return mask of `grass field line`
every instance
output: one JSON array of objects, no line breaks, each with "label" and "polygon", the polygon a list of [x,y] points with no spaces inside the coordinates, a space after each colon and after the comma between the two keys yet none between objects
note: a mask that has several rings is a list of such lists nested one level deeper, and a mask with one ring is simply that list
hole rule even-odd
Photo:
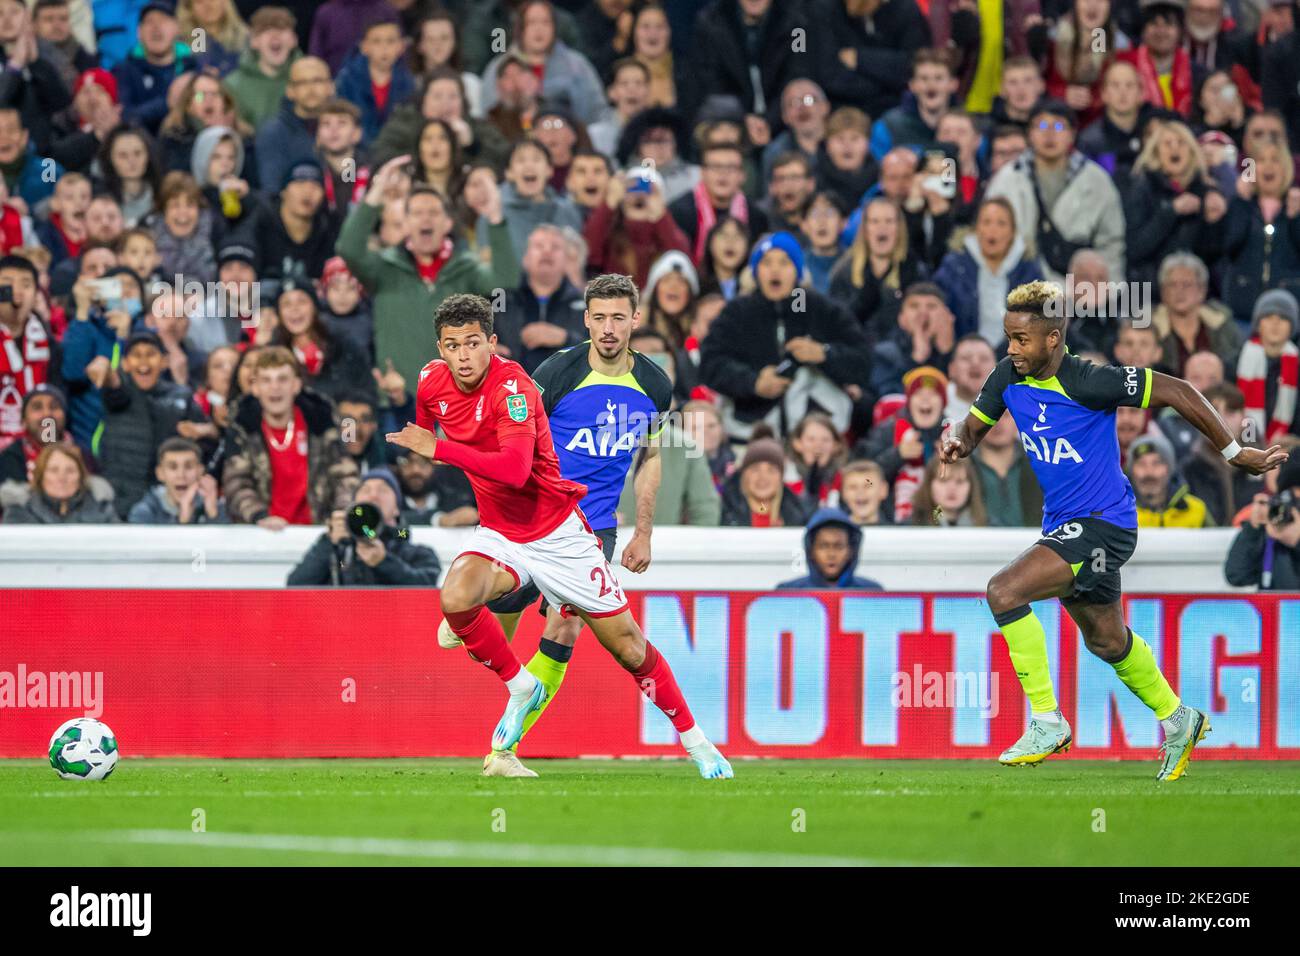
[{"label": "grass field line", "polygon": [[[114,799],[180,798],[189,799],[231,798],[252,799],[302,798],[440,798],[446,796],[446,788],[341,790],[332,789],[246,790],[183,789],[165,792],[157,790],[122,790],[78,783],[64,789],[7,794],[8,799],[89,798],[105,796]],[[727,784],[702,784],[698,790],[669,795],[662,790],[548,789],[526,781],[506,789],[466,789],[457,795],[462,798],[531,797],[553,799],[583,798],[602,799],[662,799],[668,796],[700,796],[711,800],[717,798],[775,798],[808,799],[808,784],[793,784],[787,789],[777,790],[727,789]],[[1195,798],[1300,797],[1300,789],[1235,789],[1204,790],[1176,785],[1162,785],[1153,780],[1148,793],[1107,792],[1098,782],[1081,782],[1077,789],[1033,789],[1034,798],[1158,797],[1175,795],[1184,789]],[[985,797],[999,792],[993,789],[968,793],[903,787],[894,789],[824,789],[815,796],[824,798],[883,797]]]},{"label": "grass field line", "polygon": [[263,852],[309,853],[344,856],[372,856],[409,859],[442,860],[473,860],[511,864],[569,864],[608,866],[695,866],[776,867],[807,866],[830,867],[903,866],[918,865],[913,861],[894,861],[810,854],[690,850],[645,847],[492,842],[283,834],[197,833],[155,829],[89,834],[85,837],[102,842],[178,846],[197,849],[238,849]]}]

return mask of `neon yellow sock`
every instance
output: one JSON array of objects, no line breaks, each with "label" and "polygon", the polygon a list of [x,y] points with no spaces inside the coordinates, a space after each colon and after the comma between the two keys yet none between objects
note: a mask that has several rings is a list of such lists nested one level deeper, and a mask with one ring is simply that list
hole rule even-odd
[{"label": "neon yellow sock", "polygon": [[[525,666],[526,670],[537,678],[547,689],[547,697],[540,709],[527,715],[524,720],[522,739],[550,705],[564,678],[568,664],[559,662],[543,654],[538,650]],[[518,750],[518,742],[513,749]]]},{"label": "neon yellow sock", "polygon": [[1150,647],[1140,636],[1130,631],[1132,643],[1129,653],[1121,660],[1112,664],[1117,675],[1128,688],[1162,720],[1170,716],[1179,706],[1180,700],[1161,672]]},{"label": "neon yellow sock", "polygon": [[1058,706],[1052,685],[1048,664],[1045,629],[1032,611],[1023,617],[1001,627],[1018,678],[1030,702],[1034,713],[1046,714],[1056,712]]}]

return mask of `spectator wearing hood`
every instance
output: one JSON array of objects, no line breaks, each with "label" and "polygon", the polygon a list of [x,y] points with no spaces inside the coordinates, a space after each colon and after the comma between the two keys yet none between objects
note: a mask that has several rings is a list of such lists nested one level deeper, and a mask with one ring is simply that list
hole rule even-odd
[{"label": "spectator wearing hood", "polygon": [[1178,473],[1173,448],[1162,434],[1148,433],[1135,440],[1128,450],[1126,472],[1136,495],[1139,527],[1203,528],[1213,526],[1214,522],[1204,501],[1192,494],[1188,486]]},{"label": "spectator wearing hood", "polygon": [[873,591],[883,591],[883,587],[875,580],[856,576],[863,531],[839,508],[821,508],[814,513],[807,525],[804,537],[804,549],[808,572],[805,576],[780,583],[776,586],[778,590],[816,590],[847,589]]},{"label": "spectator wearing hood", "polygon": [[814,402],[831,415],[838,430],[846,430],[853,400],[844,391],[854,389],[860,397],[868,382],[871,355],[863,329],[842,306],[813,290],[801,289],[798,297],[793,294],[803,270],[803,252],[795,237],[781,231],[761,241],[751,255],[750,266],[758,282],[755,292],[735,298],[724,307],[701,345],[701,381],[733,401],[735,420],[741,431],[763,418],[785,419],[790,424],[800,420]]},{"label": "spectator wearing hood", "polygon": [[237,105],[240,117],[256,129],[277,111],[286,92],[291,66],[303,53],[298,47],[295,18],[290,11],[281,6],[258,7],[249,21],[250,36],[248,48],[240,56],[237,67],[225,77],[225,82]]},{"label": "spectator wearing hood", "polygon": [[757,527],[798,526],[807,522],[808,510],[802,499],[784,486],[783,478],[786,468],[785,454],[780,443],[770,436],[770,430],[764,426],[750,442],[738,468],[723,484],[721,522],[723,526]]},{"label": "spectator wearing hood", "polygon": [[287,586],[325,586],[436,587],[441,567],[434,549],[412,542],[401,516],[402,493],[397,479],[386,469],[377,469],[368,473],[357,488],[351,505],[374,504],[379,510],[383,522],[373,538],[355,538],[348,527],[346,510],[331,512],[326,522],[327,530],[312,546],[288,576]]},{"label": "spectator wearing hood", "polygon": [[358,52],[349,58],[337,74],[337,94],[360,108],[363,135],[366,142],[375,139],[397,105],[404,102],[415,92],[416,82],[403,60],[404,44],[400,24],[395,16],[371,20],[364,28]]},{"label": "spectator wearing hood", "polygon": [[168,94],[172,81],[193,65],[193,55],[188,43],[181,41],[173,4],[164,0],[152,0],[141,8],[137,28],[138,43],[114,69],[123,108],[123,120],[142,126],[155,136],[168,110]]},{"label": "spectator wearing hood", "polygon": [[201,131],[195,139],[190,161],[191,172],[216,220],[213,238],[218,245],[226,235],[245,226],[265,211],[265,205],[244,177],[245,149],[242,137],[230,127],[212,126]]},{"label": "spectator wearing hood", "polygon": [[987,341],[996,345],[1004,340],[1003,322],[1007,292],[1019,285],[1042,278],[1042,273],[1036,262],[1027,255],[1024,241],[1017,231],[1014,207],[1003,197],[991,197],[980,204],[973,231],[966,236],[961,250],[948,252],[933,277],[934,283],[942,289],[945,302],[955,316],[955,333],[958,338],[976,331]]},{"label": "spectator wearing hood", "polygon": [[588,268],[591,273],[611,272],[630,275],[639,288],[645,286],[653,262],[672,249],[688,255],[687,239],[668,212],[663,179],[653,167],[635,167],[610,177],[604,201],[594,208],[584,227],[584,235],[589,247]]},{"label": "spectator wearing hood", "polygon": [[1297,389],[1300,384],[1300,350],[1294,340],[1300,321],[1300,305],[1294,295],[1284,289],[1274,289],[1260,295],[1255,304],[1251,334],[1241,350],[1237,363],[1237,382],[1245,398],[1245,413],[1263,447],[1272,444],[1281,435],[1296,430]]}]

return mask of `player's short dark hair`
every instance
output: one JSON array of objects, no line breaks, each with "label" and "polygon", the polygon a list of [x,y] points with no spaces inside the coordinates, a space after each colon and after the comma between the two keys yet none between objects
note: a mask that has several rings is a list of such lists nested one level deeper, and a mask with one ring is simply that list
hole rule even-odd
[{"label": "player's short dark hair", "polygon": [[1037,280],[1021,285],[1011,290],[1006,298],[1006,311],[1010,313],[1030,315],[1037,319],[1048,323],[1058,329],[1063,329],[1065,324],[1065,310],[1062,304],[1064,292],[1057,284],[1043,280]]},{"label": "player's short dark hair", "polygon": [[636,284],[630,276],[619,274],[602,274],[588,281],[583,299],[588,307],[593,299],[608,299],[627,298],[634,313],[637,308],[640,296]]},{"label": "player's short dark hair", "polygon": [[179,436],[173,436],[166,439],[160,444],[157,454],[157,463],[161,464],[167,454],[174,453],[192,453],[201,464],[204,459],[199,445],[192,440]]},{"label": "player's short dark hair", "polygon": [[477,323],[485,336],[490,337],[493,333],[493,314],[490,302],[481,296],[467,293],[459,293],[448,296],[437,308],[434,321],[436,338],[440,339],[444,328],[458,328]]}]

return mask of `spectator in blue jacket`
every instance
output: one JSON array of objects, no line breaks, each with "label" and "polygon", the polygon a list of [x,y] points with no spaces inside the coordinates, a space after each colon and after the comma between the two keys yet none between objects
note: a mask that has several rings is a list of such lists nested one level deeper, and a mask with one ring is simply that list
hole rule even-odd
[{"label": "spectator in blue jacket", "polygon": [[52,159],[41,157],[22,122],[21,114],[17,109],[0,107],[0,172],[3,176],[9,195],[21,197],[30,208],[53,194],[55,184],[65,170]]},{"label": "spectator in blue jacket", "polygon": [[847,513],[838,508],[822,508],[815,512],[805,528],[804,543],[808,574],[776,585],[778,590],[814,590],[847,589],[882,591],[883,587],[876,581],[856,576],[862,533]]},{"label": "spectator in blue jacket", "polygon": [[168,111],[167,92],[174,79],[192,66],[192,53],[188,44],[179,40],[179,28],[172,4],[161,0],[145,3],[141,10],[137,28],[138,43],[114,69],[125,120],[141,125],[156,135]]},{"label": "spectator in blue jacket", "polygon": [[140,283],[129,269],[118,267],[104,273],[104,278],[118,278],[122,286],[122,298],[108,301],[99,290],[90,275],[82,275],[73,286],[73,312],[63,340],[62,372],[69,400],[69,429],[78,445],[93,452],[95,435],[103,418],[102,390],[112,368],[119,363],[134,323],[143,311]]},{"label": "spectator in blue jacket", "polygon": [[955,317],[955,333],[958,338],[971,332],[977,332],[987,341],[996,346],[1004,340],[1003,325],[1006,296],[1010,290],[1022,284],[1044,278],[1036,260],[1027,255],[1024,242],[1018,233],[1014,208],[1003,196],[984,199],[980,205],[973,232],[967,235],[962,250],[947,253],[932,279],[942,289],[945,301]]},{"label": "spectator in blue jacket", "polygon": [[278,113],[266,121],[258,131],[255,142],[259,183],[269,189],[282,182],[293,165],[304,157],[315,156],[317,123],[322,106],[335,95],[335,87],[325,60],[312,56],[297,59],[290,69],[285,95]]},{"label": "spectator in blue jacket", "polygon": [[95,43],[101,67],[111,70],[126,58],[135,44],[135,31],[146,0],[91,0]]},{"label": "spectator in blue jacket", "polygon": [[398,21],[376,20],[368,25],[360,44],[360,53],[347,60],[337,76],[337,95],[353,103],[361,110],[364,141],[374,140],[397,106],[407,101],[415,91],[416,82],[403,60],[406,45]]}]

